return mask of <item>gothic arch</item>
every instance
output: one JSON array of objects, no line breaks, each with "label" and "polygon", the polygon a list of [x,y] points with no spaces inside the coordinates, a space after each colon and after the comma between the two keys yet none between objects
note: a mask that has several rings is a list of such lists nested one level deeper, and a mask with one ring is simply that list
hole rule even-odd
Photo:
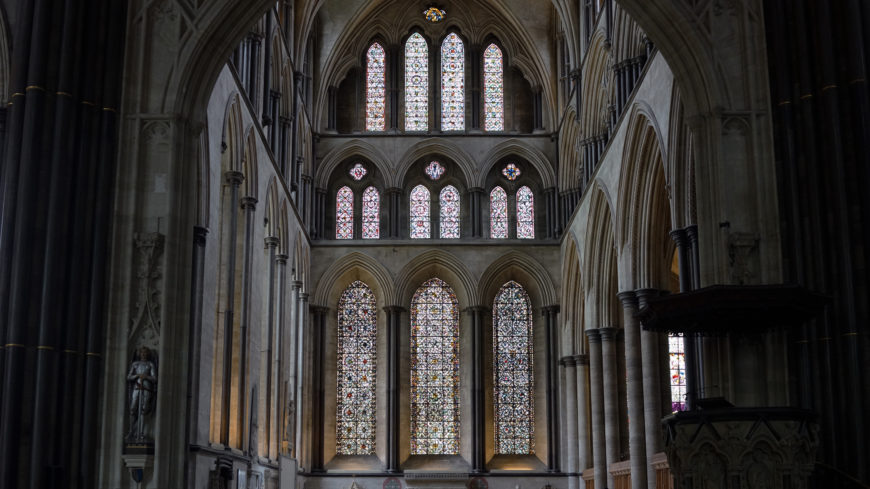
[{"label": "gothic arch", "polygon": [[222,163],[221,167],[222,171],[242,171],[243,151],[244,145],[242,141],[243,124],[238,93],[233,93],[227,102],[223,123],[221,145]]},{"label": "gothic arch", "polygon": [[564,354],[570,354],[574,352],[585,353],[584,318],[584,303],[583,274],[580,266],[579,249],[573,235],[568,234],[562,245],[562,255],[564,259],[562,269],[561,285],[562,289],[561,310],[561,318],[563,326],[561,341]]},{"label": "gothic arch", "polygon": [[661,133],[654,116],[641,105],[635,105],[630,116],[628,132],[619,181],[619,192],[620,200],[617,206],[617,246],[624,250],[623,257],[629,263],[623,263],[631,272],[623,274],[622,288],[630,290],[643,287],[653,287],[666,288],[670,259],[674,247],[669,237],[671,217],[664,173],[664,162],[667,158],[663,155]]},{"label": "gothic arch", "polygon": [[666,175],[670,192],[671,199],[672,229],[679,229],[697,223],[695,208],[694,151],[693,136],[684,116],[685,110],[682,103],[679,87],[674,83],[671,102],[669,124],[669,134]]},{"label": "gothic arch", "polygon": [[244,189],[243,197],[251,197],[257,200],[259,187],[257,173],[258,167],[257,140],[255,132],[251,126],[247,131],[242,162],[243,172],[245,179],[243,183]]},{"label": "gothic arch", "polygon": [[441,138],[427,138],[411,146],[399,160],[394,173],[395,179],[391,186],[399,187],[405,182],[407,174],[411,166],[422,158],[437,154],[443,155],[451,159],[461,170],[463,174],[464,182],[469,185],[476,180],[475,164],[473,158],[455,143],[447,139]]},{"label": "gothic arch", "polygon": [[480,167],[481,171],[477,177],[476,186],[483,188],[486,187],[485,179],[491,167],[498,163],[501,159],[513,155],[520,156],[534,166],[540,176],[543,189],[551,188],[555,186],[555,177],[552,165],[546,155],[536,148],[532,147],[520,140],[516,139],[510,139],[497,145],[490,150],[484,158],[483,163]]},{"label": "gothic arch", "polygon": [[576,112],[573,106],[569,105],[567,110],[564,116],[562,130],[558,142],[559,146],[558,179],[560,186],[559,190],[569,190],[580,184],[580,166],[581,158],[577,151],[580,148],[581,134]]},{"label": "gothic arch", "polygon": [[608,49],[604,31],[600,29],[594,33],[589,46],[583,68],[581,94],[585,106],[581,114],[581,128],[584,137],[598,136],[604,132],[609,114],[614,88],[614,77],[612,67],[613,60],[612,52]]},{"label": "gothic arch", "polygon": [[434,249],[422,253],[414,258],[402,268],[396,277],[393,304],[404,307],[410,303],[415,291],[427,279],[437,276],[447,282],[453,289],[457,296],[461,308],[477,305],[480,303],[476,285],[471,275],[462,261],[450,253],[439,249]]},{"label": "gothic arch", "polygon": [[587,316],[584,324],[588,327],[617,327],[620,323],[619,305],[617,298],[619,287],[618,280],[617,257],[614,238],[613,217],[614,213],[603,188],[596,181],[592,196],[584,255],[584,268],[587,272],[584,283],[587,296],[586,307]]},{"label": "gothic arch", "polygon": [[380,173],[384,178],[384,188],[396,186],[396,182],[389,181],[389,177],[394,174],[388,159],[379,149],[364,140],[358,139],[353,139],[330,151],[319,164],[315,176],[315,186],[319,188],[327,188],[331,177],[337,166],[343,162],[351,158],[356,156],[364,158],[376,166]]},{"label": "gothic arch", "polygon": [[276,188],[277,183],[277,179],[273,174],[269,179],[266,192],[265,213],[265,237],[272,237],[279,238],[278,208]]},{"label": "gothic arch", "polygon": [[532,302],[542,306],[554,305],[558,303],[555,285],[545,268],[534,258],[525,253],[515,250],[502,255],[491,263],[482,274],[479,281],[477,294],[484,305],[491,304],[502,285],[509,280],[515,280],[523,286],[532,298]]},{"label": "gothic arch", "polygon": [[321,276],[317,283],[312,303],[329,307],[336,302],[341,292],[350,282],[341,278],[353,271],[360,277],[366,276],[368,280],[362,278],[376,293],[380,306],[392,305],[396,303],[391,299],[395,297],[392,277],[385,267],[375,259],[370,256],[360,252],[351,252],[332,264]]},{"label": "gothic arch", "polygon": [[278,233],[277,235],[279,239],[278,253],[284,255],[289,255],[290,250],[289,247],[290,242],[289,238],[288,217],[289,213],[287,200],[282,196],[279,206],[278,221]]}]

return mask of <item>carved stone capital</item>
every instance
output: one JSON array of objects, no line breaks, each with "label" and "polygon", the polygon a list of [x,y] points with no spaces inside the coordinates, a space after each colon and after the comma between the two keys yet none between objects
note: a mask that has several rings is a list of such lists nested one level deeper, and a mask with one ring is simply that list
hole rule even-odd
[{"label": "carved stone capital", "polygon": [[241,208],[247,210],[254,210],[258,201],[256,198],[249,196],[240,198],[240,202]]},{"label": "carved stone capital", "polygon": [[224,180],[229,184],[236,187],[240,186],[244,179],[244,174],[238,171],[228,171],[224,173]]}]

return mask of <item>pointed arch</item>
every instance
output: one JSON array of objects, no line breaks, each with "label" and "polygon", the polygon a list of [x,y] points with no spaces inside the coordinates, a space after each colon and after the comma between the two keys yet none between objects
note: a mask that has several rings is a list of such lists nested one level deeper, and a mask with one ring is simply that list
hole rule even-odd
[{"label": "pointed arch", "polygon": [[424,37],[418,32],[413,32],[404,43],[405,105],[405,131],[428,131],[429,107],[429,47]]},{"label": "pointed arch", "polygon": [[336,239],[354,239],[354,192],[349,186],[343,186],[336,191]]},{"label": "pointed arch", "polygon": [[616,252],[614,244],[613,212],[603,188],[596,182],[592,195],[584,254],[584,268],[587,272],[584,282],[587,299],[585,323],[605,327],[614,327],[619,325],[619,305],[616,297],[619,290]]},{"label": "pointed arch", "polygon": [[243,183],[244,189],[244,193],[243,197],[251,197],[258,200],[258,177],[257,172],[258,168],[257,139],[252,125],[248,130],[245,139],[244,151],[242,165],[245,179]]},{"label": "pointed arch", "polygon": [[365,159],[376,167],[383,178],[385,187],[396,186],[396,182],[389,178],[395,173],[389,159],[382,151],[366,141],[359,139],[352,139],[328,152],[317,165],[314,181],[316,186],[320,188],[328,188],[330,178],[338,165],[354,157]]},{"label": "pointed arch", "polygon": [[516,194],[517,238],[522,239],[535,239],[534,192],[527,186],[523,186],[518,189]]},{"label": "pointed arch", "polygon": [[547,270],[538,260],[524,252],[514,250],[502,255],[492,262],[481,275],[477,294],[485,304],[492,303],[497,292],[502,284],[510,280],[514,280],[522,284],[534,303],[543,306],[557,304],[558,300],[555,283]]},{"label": "pointed arch", "polygon": [[497,239],[504,239],[508,237],[508,204],[506,191],[500,186],[495,186],[489,194],[490,200],[490,238]]},{"label": "pointed arch", "polygon": [[438,276],[449,283],[456,294],[460,304],[464,306],[480,303],[475,281],[463,262],[449,252],[439,249],[432,249],[415,257],[396,275],[394,304],[409,304],[413,294],[419,283],[433,276]]},{"label": "pointed arch", "polygon": [[455,31],[449,33],[442,41],[440,48],[441,70],[440,90],[441,96],[441,113],[440,130],[445,131],[461,131],[465,129],[465,43]]},{"label": "pointed arch", "polygon": [[453,185],[447,185],[441,191],[439,195],[440,209],[440,224],[439,228],[440,238],[446,238],[448,239],[460,237],[460,196],[458,191]]},{"label": "pointed arch", "polygon": [[424,185],[418,185],[410,192],[410,238],[415,239],[423,239],[431,237],[431,224],[430,195],[429,191]]},{"label": "pointed arch", "polygon": [[480,187],[485,187],[485,179],[490,169],[504,159],[510,156],[517,156],[523,158],[536,169],[541,179],[542,188],[548,188],[555,187],[556,183],[555,174],[552,164],[547,156],[540,150],[519,139],[511,138],[494,146],[486,155],[483,159],[483,163],[480,167],[482,170],[478,176],[476,185]]},{"label": "pointed arch", "polygon": [[380,236],[380,195],[377,189],[373,186],[369,186],[364,190],[362,198],[362,239],[378,239]]},{"label": "pointed arch", "polygon": [[386,87],[385,83],[386,77],[386,52],[379,42],[373,42],[369,47],[366,53],[366,131],[382,131],[386,129]]},{"label": "pointed arch", "polygon": [[493,41],[483,51],[484,120],[484,130],[489,131],[504,131],[504,56],[499,46]]},{"label": "pointed arch", "polygon": [[475,168],[477,167],[475,159],[457,144],[445,138],[426,138],[412,146],[402,155],[396,167],[394,185],[399,186],[405,181],[410,167],[421,159],[431,157],[437,159],[438,155],[442,155],[453,161],[461,170],[464,178],[463,182],[466,186],[477,180]]}]

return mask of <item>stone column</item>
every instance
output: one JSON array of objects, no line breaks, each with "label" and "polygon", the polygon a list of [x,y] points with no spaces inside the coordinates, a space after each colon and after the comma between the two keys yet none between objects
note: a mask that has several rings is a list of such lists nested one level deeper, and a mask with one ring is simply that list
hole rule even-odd
[{"label": "stone column", "polygon": [[[311,369],[310,376],[305,377],[311,379],[311,388],[312,392],[311,403],[311,428],[310,439],[311,443],[310,468],[311,472],[316,473],[324,472],[323,442],[324,426],[324,393],[323,376],[324,332],[328,308],[316,305],[313,309],[313,322],[311,331],[312,357],[310,364]],[[302,295],[307,301],[307,294],[303,293]]]},{"label": "stone column", "polygon": [[[661,451],[661,445],[662,391],[661,385],[662,371],[665,367],[666,358],[662,359],[660,355],[660,340],[661,334],[657,332],[642,330],[640,334],[642,358],[643,396],[644,423],[646,454],[647,461],[651,461],[653,456]],[[659,291],[654,289],[638,289],[636,293],[639,307],[643,307],[648,298],[659,295]],[[655,467],[648,463],[647,472],[647,479],[648,489],[656,489]]]},{"label": "stone column", "polygon": [[558,380],[557,376],[558,370],[558,330],[557,317],[559,310],[559,305],[551,305],[543,308],[543,313],[546,319],[547,347],[546,366],[547,388],[546,394],[548,415],[547,419],[548,437],[548,467],[550,472],[559,472],[559,450],[560,442],[558,417],[559,419],[558,386]]},{"label": "stone column", "polygon": [[485,472],[485,410],[484,381],[483,374],[484,370],[483,355],[484,319],[490,308],[481,305],[469,308],[472,315],[472,386],[472,472],[477,473]]},{"label": "stone column", "polygon": [[[306,379],[310,374],[305,367],[306,363],[305,352],[306,343],[309,341],[305,329],[309,313],[308,308],[308,294],[299,290],[296,319],[296,363],[295,367],[296,373],[296,400],[295,422],[296,430],[296,456],[300,466],[306,466],[311,467],[309,463],[303,463],[305,456],[302,443],[304,433],[302,423],[305,399],[302,379]],[[312,454],[308,454],[307,459],[310,463],[311,455]]]},{"label": "stone column", "polygon": [[[680,292],[686,292],[693,289],[692,252],[686,230],[678,229],[669,233],[677,245],[680,288]],[[697,371],[698,360],[694,342],[692,336],[683,336],[686,367],[686,410],[693,410],[698,392],[700,379]]]},{"label": "stone column", "polygon": [[642,354],[640,324],[637,318],[638,302],[635,292],[631,291],[619,292],[618,297],[622,303],[624,316],[623,318],[624,326],[627,400],[629,422],[629,449],[631,464],[631,481],[632,487],[641,488],[646,487],[649,480],[645,436],[644,389],[644,381],[642,369]]},{"label": "stone column", "polygon": [[385,231],[386,237],[394,239],[399,238],[401,201],[402,189],[400,188],[392,187],[384,190],[387,211],[386,220],[386,227]]},{"label": "stone column", "polygon": [[589,355],[574,355],[575,368],[577,403],[577,431],[578,435],[577,454],[577,471],[580,475],[586,469],[590,467],[592,460],[592,451],[589,438],[590,418],[588,409],[590,400],[589,389]]},{"label": "stone column", "polygon": [[[191,275],[190,316],[188,331],[188,339],[187,390],[188,395],[187,414],[187,429],[185,433],[185,442],[187,446],[200,443],[198,436],[201,419],[198,415],[199,409],[199,372],[202,335],[201,331],[203,312],[203,300],[204,290],[203,279],[205,263],[205,248],[208,229],[201,226],[194,226]],[[185,471],[185,480],[188,486],[192,486],[195,476],[189,465]]]},{"label": "stone column", "polygon": [[577,412],[577,387],[576,364],[575,357],[571,356],[566,356],[559,361],[564,373],[565,424],[564,439],[566,451],[563,463],[565,470],[569,475],[569,489],[574,489],[578,487],[578,478],[575,472],[578,472],[577,457],[578,438],[577,435],[578,421],[575,415]]},{"label": "stone column", "polygon": [[302,285],[302,281],[292,281],[290,284],[291,288],[289,300],[290,306],[289,342],[287,352],[287,363],[290,378],[287,390],[288,413],[289,417],[288,422],[289,426],[287,431],[288,453],[298,460],[299,456],[298,418],[300,409],[299,386],[299,353],[301,349],[300,345],[299,318],[298,320],[300,302],[299,297],[300,289]]},{"label": "stone column", "polygon": [[266,349],[266,360],[264,371],[259,375],[265,375],[265,418],[262,422],[264,426],[264,438],[265,454],[268,458],[272,458],[272,446],[275,441],[273,430],[275,425],[274,418],[273,401],[275,394],[272,388],[273,384],[272,359],[275,354],[275,326],[278,320],[276,313],[277,292],[276,281],[277,266],[276,257],[279,238],[272,236],[266,236],[264,241],[269,253],[268,302]]},{"label": "stone column", "polygon": [[607,463],[605,453],[606,448],[605,431],[603,389],[602,347],[601,330],[597,329],[590,329],[585,332],[588,338],[589,354],[589,372],[590,382],[592,447],[595,487],[607,488]]},{"label": "stone column", "polygon": [[399,306],[388,306],[383,309],[387,314],[387,354],[386,358],[387,382],[386,429],[387,446],[386,471],[392,473],[400,472],[399,465],[399,355],[399,330],[401,326],[401,314],[406,310]]},{"label": "stone column", "polygon": [[248,326],[251,320],[251,293],[253,274],[252,265],[253,237],[257,199],[249,196],[240,199],[245,221],[245,238],[243,250],[243,258],[240,327],[240,357],[238,367],[239,377],[237,395],[239,405],[237,410],[240,436],[240,447],[244,450],[248,448],[246,444],[249,439],[247,416],[249,398],[247,381],[249,348],[248,334]]},{"label": "stone column", "polygon": [[275,308],[275,314],[277,319],[274,330],[275,338],[274,344],[275,348],[275,354],[272,359],[272,380],[273,398],[272,409],[274,422],[273,435],[273,443],[270,449],[270,457],[278,459],[279,454],[288,454],[288,447],[284,445],[284,437],[283,414],[285,410],[286,395],[282,395],[282,386],[284,375],[285,356],[289,353],[285,345],[285,302],[287,295],[285,282],[287,277],[286,266],[288,258],[287,254],[277,254],[276,259],[277,274],[276,272],[277,297]]},{"label": "stone column", "polygon": [[234,327],[235,279],[238,214],[236,204],[239,200],[239,188],[244,178],[241,172],[232,171],[225,174],[225,180],[230,186],[230,197],[227,203],[230,220],[226,235],[228,248],[226,268],[227,280],[225,302],[223,337],[223,355],[221,413],[220,443],[226,447],[230,446],[229,434],[230,428],[230,414],[231,392],[233,331]]},{"label": "stone column", "polygon": [[604,422],[605,432],[605,454],[607,473],[607,483],[606,487],[611,488],[615,487],[614,480],[609,470],[610,465],[620,460],[620,424],[619,383],[623,381],[618,376],[617,342],[621,329],[612,327],[600,328],[601,338],[601,346],[603,385]]},{"label": "stone column", "polygon": [[487,201],[485,197],[485,192],[483,188],[477,187],[473,187],[468,190],[470,203],[469,210],[469,215],[471,223],[471,237],[478,238],[485,237],[483,229],[482,217],[483,213],[483,203]]}]

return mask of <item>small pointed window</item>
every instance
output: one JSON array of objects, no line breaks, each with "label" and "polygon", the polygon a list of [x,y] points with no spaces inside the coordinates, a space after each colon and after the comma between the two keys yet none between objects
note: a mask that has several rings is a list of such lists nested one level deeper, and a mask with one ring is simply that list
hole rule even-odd
[{"label": "small pointed window", "polygon": [[442,189],[439,200],[440,204],[440,238],[460,238],[460,198],[459,193],[455,187],[448,185]]},{"label": "small pointed window", "polygon": [[427,188],[422,185],[418,185],[412,190],[410,198],[410,237],[413,239],[426,238],[430,238],[430,194]]},{"label": "small pointed window", "polygon": [[491,191],[490,198],[490,224],[491,238],[498,239],[503,239],[508,237],[508,214],[507,195],[505,191],[502,187],[498,186]]},{"label": "small pointed window", "polygon": [[528,186],[523,186],[518,190],[516,195],[517,215],[517,238],[524,239],[532,239],[535,237],[534,232],[534,198],[532,190]]},{"label": "small pointed window", "polygon": [[353,239],[353,201],[354,197],[353,192],[349,187],[345,186],[338,190],[336,198],[336,239]]},{"label": "small pointed window", "polygon": [[379,203],[379,192],[375,187],[371,186],[363,192],[362,213],[362,239],[379,239],[379,214],[380,210]]}]

